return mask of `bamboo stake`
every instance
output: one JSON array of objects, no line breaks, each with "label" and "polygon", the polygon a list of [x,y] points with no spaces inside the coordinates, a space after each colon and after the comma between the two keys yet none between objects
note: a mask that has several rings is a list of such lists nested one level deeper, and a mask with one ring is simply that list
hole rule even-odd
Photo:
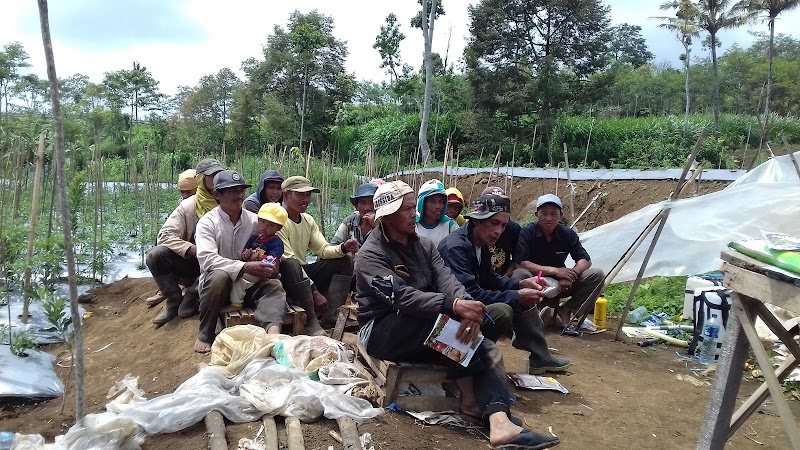
[{"label": "bamboo stake", "polygon": [[399,175],[401,164],[401,160],[402,144],[400,144],[398,148],[398,151],[396,163],[394,173],[397,175],[395,176]]},{"label": "bamboo stake", "polygon": [[265,431],[265,450],[279,450],[279,443],[278,439],[277,428],[274,416],[269,416],[265,415],[262,419],[262,423],[264,427]]},{"label": "bamboo stake", "polygon": [[597,194],[593,198],[578,216],[573,221],[569,228],[574,229],[575,226],[578,222],[585,214],[595,202],[602,194],[602,192],[601,192]]},{"label": "bamboo stake", "polygon": [[23,159],[24,161],[22,143],[19,137],[16,141],[16,151],[15,160],[14,181],[15,185],[12,210],[12,219],[14,220],[18,219],[20,206],[22,188],[23,182],[22,177]]},{"label": "bamboo stake", "polygon": [[455,170],[454,169],[452,176],[451,183],[455,188],[457,183],[458,178],[455,173],[460,167],[460,147],[457,151],[456,155]]},{"label": "bamboo stake", "polygon": [[566,176],[567,182],[567,187],[570,200],[570,216],[571,218],[575,216],[574,211],[574,186],[571,181],[570,174],[568,151],[566,142],[564,142],[563,147]]},{"label": "bamboo stake", "polygon": [[288,450],[305,450],[304,441],[300,422],[298,418],[289,416],[291,417],[286,417],[285,422],[288,438]]},{"label": "bamboo stake", "polygon": [[449,144],[450,142],[448,137],[444,152],[443,162],[442,169],[443,167],[442,178],[442,182],[445,183],[447,182],[448,155],[450,148],[449,149]]},{"label": "bamboo stake", "polygon": [[[473,176],[473,181],[470,189],[470,193],[468,199],[465,200],[471,203],[474,198],[473,196],[474,190],[474,188],[477,182],[478,177],[478,173],[476,170],[476,172]],[[482,146],[479,156],[478,167],[480,168],[481,166],[484,149]]]},{"label": "bamboo stake", "polygon": [[309,176],[310,164],[313,147],[313,142],[309,142],[309,146],[306,160],[305,165],[305,177],[308,178]]},{"label": "bamboo stake", "polygon": [[24,272],[24,283],[25,289],[24,296],[23,309],[21,319],[22,323],[27,323],[29,314],[30,297],[30,293],[32,289],[31,280],[31,268],[38,220],[40,209],[40,201],[41,181],[44,164],[45,134],[43,130],[39,136],[36,167],[34,181],[31,210],[29,224],[27,250],[26,264]]},{"label": "bamboo stake", "polygon": [[[632,287],[631,292],[622,313],[620,320],[620,324],[624,324],[636,293],[653,252],[669,216],[671,210],[668,206],[677,199],[683,186],[685,180],[690,168],[695,161],[701,146],[707,135],[707,131],[705,128],[699,137],[679,179],[678,184],[667,203],[661,210],[658,215],[658,225],[651,243],[643,260],[639,271]],[[618,326],[614,340],[619,340],[622,329],[622,326]]]},{"label": "bamboo stake", "polygon": [[534,128],[534,129],[531,146],[531,151],[529,161],[529,165],[533,165],[533,159],[535,152],[535,143],[538,125],[537,123]]},{"label": "bamboo stake", "polygon": [[515,141],[512,151],[511,174],[510,181],[507,176],[507,178],[505,191],[508,195],[508,193],[511,187],[513,187],[514,169],[515,165],[515,161],[516,147],[517,143]]},{"label": "bamboo stake", "polygon": [[[790,148],[788,154],[789,156],[799,177],[800,177],[800,167],[793,153]],[[788,148],[789,144],[785,136],[782,139],[784,146]]]}]

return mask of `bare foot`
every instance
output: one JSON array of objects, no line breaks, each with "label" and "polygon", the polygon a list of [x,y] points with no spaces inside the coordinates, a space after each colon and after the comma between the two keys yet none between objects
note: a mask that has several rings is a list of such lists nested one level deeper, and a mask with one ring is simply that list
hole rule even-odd
[{"label": "bare foot", "polygon": [[500,412],[490,415],[490,443],[493,447],[507,443],[522,432],[523,428],[513,424],[504,412]]},{"label": "bare foot", "polygon": [[481,418],[482,414],[481,408],[475,403],[470,404],[462,403],[460,408],[462,415],[474,418]]},{"label": "bare foot", "polygon": [[280,326],[274,325],[275,326],[271,326],[266,329],[268,335],[269,334],[280,334],[281,332],[282,331]]},{"label": "bare foot", "polygon": [[198,338],[195,343],[194,346],[194,351],[200,353],[209,353],[211,350],[211,344],[202,341]]}]

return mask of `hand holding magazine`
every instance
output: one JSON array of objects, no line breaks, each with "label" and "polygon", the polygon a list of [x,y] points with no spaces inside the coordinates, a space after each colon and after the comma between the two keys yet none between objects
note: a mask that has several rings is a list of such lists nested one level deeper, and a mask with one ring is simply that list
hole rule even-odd
[{"label": "hand holding magazine", "polygon": [[465,367],[469,364],[477,348],[484,339],[483,334],[478,334],[474,340],[467,344],[460,342],[456,337],[458,331],[460,326],[460,322],[444,314],[440,314],[437,319],[431,332],[424,342],[425,345],[432,348]]}]

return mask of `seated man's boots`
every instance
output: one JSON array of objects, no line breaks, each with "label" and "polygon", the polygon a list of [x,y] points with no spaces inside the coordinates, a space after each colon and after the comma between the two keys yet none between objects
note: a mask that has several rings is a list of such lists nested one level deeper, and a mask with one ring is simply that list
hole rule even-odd
[{"label": "seated man's boots", "polygon": [[173,274],[167,275],[161,275],[154,278],[166,300],[164,302],[164,306],[160,314],[153,319],[153,323],[158,327],[162,326],[178,316],[178,310],[183,298],[180,288]]},{"label": "seated man's boots", "polygon": [[309,280],[307,279],[293,285],[285,285],[284,289],[290,302],[299,306],[305,310],[307,319],[305,326],[306,334],[312,336],[316,336],[325,335],[325,330],[321,327],[316,315],[313,299],[313,291]]},{"label": "seated man's boots", "polygon": [[571,364],[568,359],[556,357],[550,353],[544,334],[543,324],[539,314],[538,308],[534,307],[527,310],[515,312],[513,322],[513,328],[515,335],[512,345],[516,348],[526,350],[530,352],[529,363],[529,374],[541,374],[547,372],[558,372],[565,371]]},{"label": "seated man's boots", "polygon": [[350,288],[353,276],[341,275],[336,274],[332,276],[327,292],[326,296],[328,303],[328,308],[322,319],[322,323],[326,326],[332,327],[337,321],[340,306],[343,306],[350,292]]},{"label": "seated man's boots", "polygon": [[189,318],[195,315],[199,309],[199,298],[198,285],[199,279],[193,282],[192,285],[187,288],[183,295],[183,299],[178,308],[178,316],[182,318]]}]

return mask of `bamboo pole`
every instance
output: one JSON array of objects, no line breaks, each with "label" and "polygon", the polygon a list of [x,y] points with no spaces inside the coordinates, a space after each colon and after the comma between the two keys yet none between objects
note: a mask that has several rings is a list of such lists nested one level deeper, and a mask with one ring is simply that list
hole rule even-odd
[{"label": "bamboo pole", "polygon": [[451,175],[452,179],[451,180],[451,185],[456,188],[458,178],[455,173],[459,168],[460,160],[460,147],[457,151],[456,156],[455,169]]},{"label": "bamboo pole", "polygon": [[566,175],[567,183],[567,187],[570,200],[570,216],[571,218],[575,217],[574,208],[574,187],[571,181],[568,151],[566,141],[563,144],[563,149]]},{"label": "bamboo pole", "polygon": [[341,434],[343,446],[344,450],[362,450],[359,435],[355,421],[351,417],[345,416],[337,419]]},{"label": "bamboo pole", "polygon": [[14,220],[18,219],[20,206],[23,181],[22,179],[23,175],[23,160],[24,162],[22,141],[18,138],[16,141],[15,163],[14,174],[14,181],[15,185],[12,209],[12,219]]},{"label": "bamboo pole", "polygon": [[[473,181],[470,190],[469,198],[465,199],[468,202],[472,202],[473,199],[474,189],[477,182],[478,176],[477,170],[476,172],[473,176]],[[484,151],[484,148],[482,147],[479,155],[478,168],[480,168],[482,163],[482,159]]]},{"label": "bamboo pole", "polygon": [[37,152],[37,157],[35,173],[29,224],[26,263],[24,274],[24,283],[25,289],[24,294],[23,309],[21,317],[22,323],[27,323],[29,314],[30,298],[30,293],[32,289],[31,280],[31,269],[37,226],[40,210],[40,201],[41,181],[44,164],[45,134],[43,130],[39,136],[39,140]]},{"label": "bamboo pole", "polygon": [[447,173],[448,155],[450,150],[449,145],[450,142],[448,137],[444,152],[443,162],[442,169],[443,167],[442,176],[442,181],[443,183],[447,183]]},{"label": "bamboo pole", "polygon": [[205,416],[205,422],[209,437],[208,446],[210,450],[227,450],[228,448],[226,437],[226,432],[223,417],[219,411],[212,411]]},{"label": "bamboo pole", "polygon": [[590,208],[602,194],[602,192],[598,193],[594,197],[587,205],[578,216],[573,221],[569,228],[574,229],[575,226],[578,222],[586,213]]},{"label": "bamboo pole", "polygon": [[620,317],[620,325],[617,329],[614,340],[619,340],[622,329],[622,324],[624,324],[636,293],[653,252],[671,211],[670,204],[677,199],[682,189],[685,180],[690,168],[694,162],[707,135],[707,131],[705,128],[696,142],[693,150],[686,163],[678,182],[677,186],[666,205],[662,208],[658,215],[658,225],[652,240],[643,260],[639,271],[633,285],[628,299]]},{"label": "bamboo pole", "polygon": [[[305,163],[305,177],[308,178],[309,176],[310,165],[311,157],[313,149],[313,141],[308,143],[309,144],[307,156]],[[302,149],[300,149],[301,151],[302,153]]]},{"label": "bamboo pole", "polygon": [[[800,176],[800,167],[791,149],[790,148],[788,154],[793,164],[797,174],[799,178]],[[788,148],[789,144],[785,136],[782,139],[784,146]]]},{"label": "bamboo pole", "polygon": [[288,438],[288,450],[305,450],[304,442],[301,425],[299,419],[296,417],[286,417],[285,422]]},{"label": "bamboo pole", "polygon": [[274,416],[269,416],[265,415],[262,419],[262,423],[264,427],[265,431],[265,450],[279,450],[279,443],[278,439],[277,428]]}]

